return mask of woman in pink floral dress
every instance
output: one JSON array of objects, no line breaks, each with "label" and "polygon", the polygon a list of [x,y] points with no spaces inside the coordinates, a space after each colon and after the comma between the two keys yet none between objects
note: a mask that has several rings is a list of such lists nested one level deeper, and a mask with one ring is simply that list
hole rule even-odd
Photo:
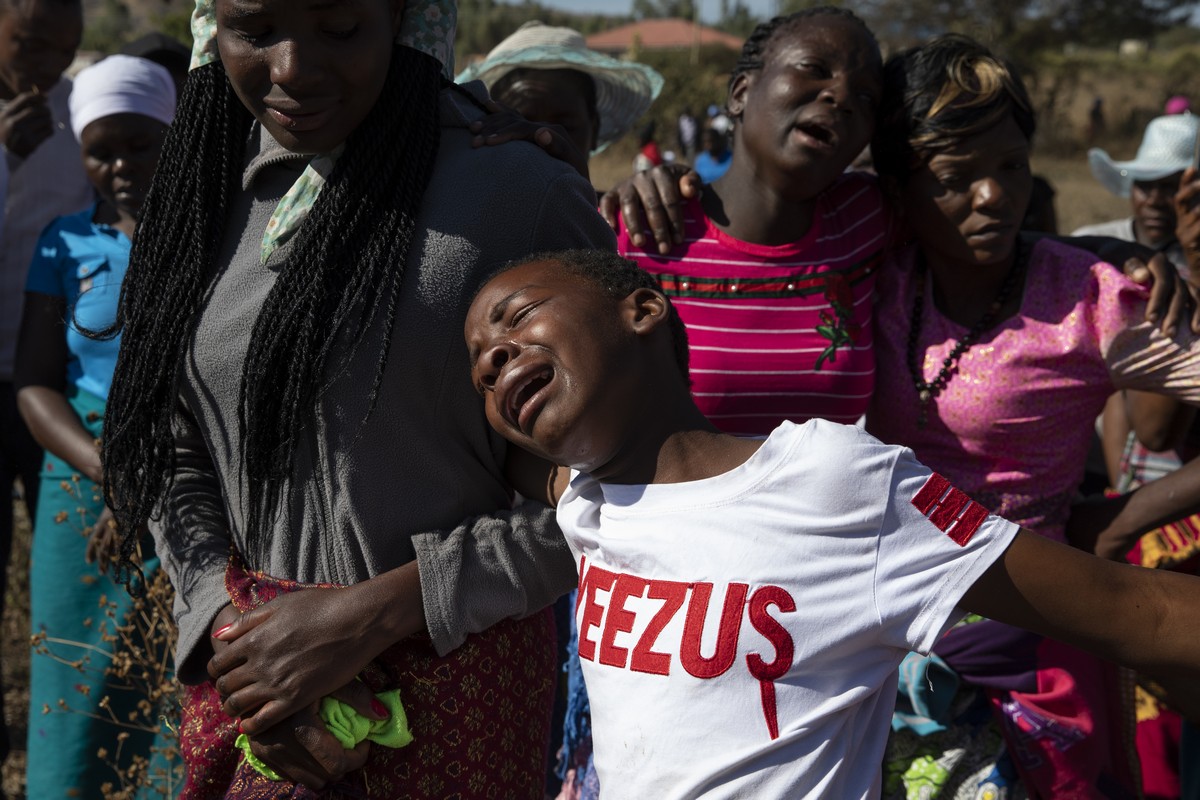
[{"label": "woman in pink floral dress", "polygon": [[[1032,186],[1028,155],[1035,122],[1025,89],[1009,68],[972,40],[951,35],[893,57],[885,68],[885,98],[873,149],[877,169],[916,241],[893,252],[878,278],[881,301],[875,306],[877,381],[867,428],[883,441],[911,446],[918,458],[994,512],[1053,539],[1064,541],[1075,488],[1080,482],[1093,421],[1114,389],[1132,388],[1171,394],[1191,404],[1200,403],[1200,351],[1188,329],[1167,338],[1145,319],[1146,291],[1110,265],[1083,251],[1048,240],[1023,242],[1018,232]],[[1052,640],[1037,640],[986,619],[954,628],[934,651],[963,684],[955,702],[919,736],[895,735],[888,773],[892,792],[927,781],[945,796],[1016,796],[1018,784],[1033,797],[1118,797],[1137,793],[1116,669]]]}]

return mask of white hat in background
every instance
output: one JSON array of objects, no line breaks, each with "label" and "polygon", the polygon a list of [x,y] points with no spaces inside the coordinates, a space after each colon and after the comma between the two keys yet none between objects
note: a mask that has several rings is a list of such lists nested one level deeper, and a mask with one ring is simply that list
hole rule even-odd
[{"label": "white hat in background", "polygon": [[1134,181],[1155,181],[1186,169],[1192,162],[1196,152],[1197,138],[1200,133],[1200,117],[1189,113],[1157,117],[1148,123],[1140,146],[1133,161],[1115,162],[1103,149],[1093,148],[1088,152],[1089,163],[1094,176],[1112,193],[1127,198]]},{"label": "white hat in background", "polygon": [[615,59],[587,48],[584,36],[570,28],[549,26],[534,20],[525,24],[494,48],[483,61],[470,66],[457,76],[456,82],[463,83],[472,80],[481,80],[489,88],[506,74],[516,69],[571,69],[590,75],[596,87],[596,101],[599,124],[596,153],[629,130],[648,109],[661,90],[664,80],[657,71],[643,64]]}]

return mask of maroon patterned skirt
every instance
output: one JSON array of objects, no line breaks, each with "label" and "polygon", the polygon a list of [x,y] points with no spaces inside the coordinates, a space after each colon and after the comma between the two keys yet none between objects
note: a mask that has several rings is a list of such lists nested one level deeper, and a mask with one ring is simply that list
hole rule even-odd
[{"label": "maroon patterned skirt", "polygon": [[[240,762],[240,751],[235,748],[236,722],[223,713],[213,681],[185,688],[179,746],[188,772],[180,800],[264,800],[268,798],[302,798],[306,800],[441,798],[465,800],[484,798],[542,798],[544,791],[546,760],[555,677],[555,629],[550,608],[525,619],[503,621],[481,634],[469,636],[464,644],[445,657],[438,657],[427,635],[414,636],[388,649],[359,675],[376,692],[399,688],[415,741],[400,750],[374,746],[364,767],[318,793],[293,783],[270,781]],[[233,604],[244,612],[280,595],[311,586],[248,572],[235,557],[227,570],[226,583]]]}]

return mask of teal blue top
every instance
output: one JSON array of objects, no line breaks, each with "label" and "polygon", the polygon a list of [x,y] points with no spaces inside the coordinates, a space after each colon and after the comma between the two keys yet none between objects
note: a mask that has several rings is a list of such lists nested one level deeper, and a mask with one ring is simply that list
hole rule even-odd
[{"label": "teal blue top", "polygon": [[84,335],[79,329],[100,330],[115,320],[121,285],[128,267],[131,240],[115,228],[93,222],[95,206],[83,212],[57,218],[43,232],[35,249],[26,284],[26,291],[65,298],[67,311],[68,385],[84,390],[102,399],[107,399],[119,348],[119,337],[107,340],[95,340]]}]

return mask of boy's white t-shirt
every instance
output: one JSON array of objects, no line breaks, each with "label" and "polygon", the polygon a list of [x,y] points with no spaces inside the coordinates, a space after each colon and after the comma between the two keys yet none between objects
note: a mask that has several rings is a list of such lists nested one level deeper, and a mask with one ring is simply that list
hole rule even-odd
[{"label": "boy's white t-shirt", "polygon": [[897,666],[910,649],[925,653],[960,615],[955,603],[1009,545],[1018,527],[987,512],[918,462],[909,449],[885,445],[855,427],[818,420],[780,425],[744,465],[714,478],[681,484],[605,485],[577,473],[558,506],[558,520],[579,564],[579,651],[591,705],[595,764],[605,798],[867,798],[880,794],[882,757],[896,696]]}]

